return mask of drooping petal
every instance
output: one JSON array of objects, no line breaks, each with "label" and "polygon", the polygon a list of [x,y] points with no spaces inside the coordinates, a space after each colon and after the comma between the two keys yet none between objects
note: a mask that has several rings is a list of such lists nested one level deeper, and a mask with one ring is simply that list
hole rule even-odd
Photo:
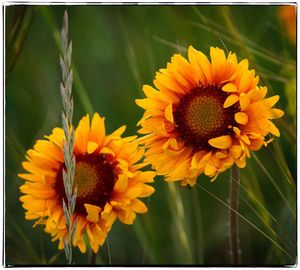
[{"label": "drooping petal", "polygon": [[237,95],[231,94],[233,95],[229,95],[226,99],[223,106],[225,108],[227,108],[231,106],[237,102],[238,102],[239,98]]},{"label": "drooping petal", "polygon": [[235,117],[236,122],[242,125],[246,125],[248,122],[248,115],[246,113],[242,112],[237,112],[239,113],[236,113],[234,117]]},{"label": "drooping petal", "polygon": [[227,149],[231,146],[232,142],[232,140],[231,136],[227,135],[223,135],[225,136],[222,136],[215,138],[209,140],[208,143],[212,146],[219,149]]}]

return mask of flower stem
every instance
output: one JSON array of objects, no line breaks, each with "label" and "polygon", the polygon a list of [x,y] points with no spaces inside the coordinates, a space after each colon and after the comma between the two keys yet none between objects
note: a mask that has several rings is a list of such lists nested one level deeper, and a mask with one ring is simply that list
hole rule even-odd
[{"label": "flower stem", "polygon": [[91,250],[90,259],[90,265],[95,265],[96,263],[96,258],[97,254],[92,251],[94,250]]},{"label": "flower stem", "polygon": [[230,185],[230,193],[229,204],[231,208],[229,210],[229,245],[230,249],[231,263],[236,265],[241,264],[240,253],[239,229],[238,215],[237,215],[239,203],[239,169],[235,166],[233,166],[231,170]]}]

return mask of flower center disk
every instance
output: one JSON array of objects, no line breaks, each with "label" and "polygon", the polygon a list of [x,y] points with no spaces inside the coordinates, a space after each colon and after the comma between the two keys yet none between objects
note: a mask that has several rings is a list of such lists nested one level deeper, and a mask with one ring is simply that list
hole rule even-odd
[{"label": "flower center disk", "polygon": [[[90,155],[86,154],[87,155],[76,155],[76,166],[74,178],[74,182],[73,187],[77,187],[77,196],[75,210],[76,213],[85,215],[87,214],[85,209],[84,204],[90,204],[98,206],[103,208],[107,201],[109,200],[113,190],[114,185],[117,179],[114,173],[114,168],[106,159],[103,155],[95,154]],[[57,182],[55,184],[55,188],[60,198],[67,199],[65,193],[62,174],[62,170],[66,166],[62,166],[57,178]]]},{"label": "flower center disk", "polygon": [[179,133],[179,137],[188,145],[192,146],[194,150],[211,150],[212,148],[208,143],[209,139],[232,133],[231,127],[235,124],[234,115],[238,110],[238,105],[235,105],[228,108],[223,108],[223,105],[227,97],[227,94],[217,87],[213,86],[207,87],[197,87],[181,98],[179,105],[175,109],[174,118],[177,132]]}]

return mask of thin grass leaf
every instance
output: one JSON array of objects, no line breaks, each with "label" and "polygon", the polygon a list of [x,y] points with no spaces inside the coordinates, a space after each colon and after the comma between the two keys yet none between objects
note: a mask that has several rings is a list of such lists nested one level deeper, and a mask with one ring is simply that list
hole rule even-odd
[{"label": "thin grass leaf", "polygon": [[275,152],[269,147],[268,148],[269,151],[271,152],[272,156],[276,156],[277,157],[276,160],[281,169],[281,170],[285,175],[288,182],[292,187],[294,192],[295,191],[296,191],[295,181],[292,176],[289,168],[284,157],[277,141],[273,141],[272,144],[273,146],[274,144]]},{"label": "thin grass leaf", "polygon": [[198,194],[196,189],[192,189],[192,195],[193,209],[195,220],[195,235],[196,249],[195,258],[197,258],[197,263],[202,264],[204,264],[204,250],[205,245],[203,231],[202,217],[201,208],[199,201]]},{"label": "thin grass leaf", "polygon": [[[263,57],[264,57],[271,62],[278,64],[278,65],[283,64],[290,66],[294,66],[295,62],[285,58],[281,57],[277,54],[276,54],[269,50],[259,45],[245,36],[235,30],[234,34],[225,27],[221,25],[210,19],[201,13],[198,8],[194,6],[193,8],[197,14],[204,24],[205,27],[205,25],[209,25],[214,28],[218,29],[219,31],[223,31],[222,36],[224,35],[228,38],[232,38],[231,40],[236,37],[237,38],[245,43],[248,43],[248,48],[251,52],[255,54],[256,53]],[[228,12],[228,6],[226,11]],[[189,23],[193,23],[195,22],[191,22]]]},{"label": "thin grass leaf", "polygon": [[[144,228],[141,223],[140,218],[141,217],[137,216],[134,222],[133,227],[134,230],[138,240],[141,246],[145,245],[144,244],[145,234],[146,232]],[[157,263],[157,260],[155,254],[155,250],[152,249],[150,243],[147,244],[148,248],[149,249],[145,250],[145,255],[148,259],[150,262]]]},{"label": "thin grass leaf", "polygon": [[120,24],[123,36],[125,41],[125,46],[126,44],[128,54],[126,54],[129,64],[131,70],[134,76],[135,81],[137,82],[139,88],[142,84],[142,82],[141,75],[138,68],[138,63],[136,55],[133,44],[130,39],[127,31],[126,30],[126,26],[123,19],[122,15],[120,11],[118,11],[117,15],[119,20],[119,24]]},{"label": "thin grass leaf", "polygon": [[174,224],[176,228],[178,233],[177,236],[179,241],[180,241],[182,249],[185,255],[186,261],[190,263],[193,263],[192,251],[190,246],[190,242],[187,234],[188,228],[186,224],[186,219],[184,210],[181,196],[179,192],[177,191],[175,183],[169,182],[168,183],[168,187],[170,199],[168,200],[170,209],[173,216]]},{"label": "thin grass leaf", "polygon": [[240,196],[242,199],[247,205],[262,222],[271,232],[275,236],[279,239],[280,239],[278,235],[276,233],[271,227],[264,219],[254,208],[242,194]]},{"label": "thin grass leaf", "polygon": [[233,211],[235,211],[237,215],[243,219],[245,221],[251,226],[259,232],[265,237],[269,240],[280,250],[290,258],[293,259],[293,257],[285,250],[274,240],[260,229],[254,224],[238,212],[231,208],[228,204],[224,202],[218,197],[202,186],[197,183],[196,184],[199,188],[203,190],[214,198],[222,204]]},{"label": "thin grass leaf", "polygon": [[35,260],[39,263],[40,261],[40,257],[37,253],[33,246],[32,245],[31,241],[29,240],[21,227],[14,219],[9,213],[7,213],[8,217],[9,221],[10,220],[9,224],[11,224],[15,229],[15,231],[18,235],[18,239],[24,243],[27,248],[26,247],[26,251],[30,251],[29,252]]},{"label": "thin grass leaf", "polygon": [[48,263],[49,265],[53,264],[58,260],[62,253],[62,251],[60,251],[58,252],[49,259]]},{"label": "thin grass leaf", "polygon": [[268,178],[271,182],[283,200],[290,211],[294,218],[296,218],[296,216],[295,212],[292,208],[284,194],[283,194],[281,190],[274,179],[268,171],[263,164],[256,155],[257,154],[253,153],[252,154],[254,158],[254,159],[258,164],[267,176]]},{"label": "thin grass leaf", "polygon": [[[240,188],[242,188],[247,194],[247,196],[257,203],[266,214],[275,222],[277,222],[277,220],[264,206],[255,196],[252,192],[248,191],[248,190],[244,185],[243,186],[239,180],[239,184]],[[229,174],[225,172],[225,176],[226,174],[229,178]],[[234,181],[238,181],[234,178],[233,177]]]},{"label": "thin grass leaf", "polygon": [[34,12],[35,8],[29,7],[23,7],[21,13],[16,15],[15,23],[12,29],[9,40],[7,44],[6,65],[6,81],[8,81],[12,73],[22,51],[27,37],[31,26]]},{"label": "thin grass leaf", "polygon": [[187,52],[187,48],[174,43],[166,40],[157,36],[155,36],[152,38],[162,44],[166,45],[177,50],[178,52],[180,51]]}]

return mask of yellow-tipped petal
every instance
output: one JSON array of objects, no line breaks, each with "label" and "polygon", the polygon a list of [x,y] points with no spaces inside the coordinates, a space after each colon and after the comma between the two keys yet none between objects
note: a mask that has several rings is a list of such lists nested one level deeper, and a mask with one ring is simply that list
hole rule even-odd
[{"label": "yellow-tipped petal", "polygon": [[135,200],[132,200],[131,207],[135,212],[140,213],[146,213],[148,209],[147,208],[143,202],[137,199],[133,199]]},{"label": "yellow-tipped petal", "polygon": [[[211,64],[206,56],[201,52],[196,50],[191,46],[189,48],[189,58],[192,63],[198,67],[200,71],[204,78],[205,78],[206,82],[210,82],[212,78],[212,73]],[[194,63],[192,60],[194,57]]]},{"label": "yellow-tipped petal", "polygon": [[246,165],[246,159],[244,158],[240,160],[240,159],[235,160],[236,165],[240,168],[244,168]]},{"label": "yellow-tipped petal", "polygon": [[208,143],[212,146],[219,149],[228,149],[232,144],[232,140],[231,136],[227,135],[225,135],[223,136],[217,137],[209,140]]},{"label": "yellow-tipped petal", "polygon": [[216,171],[216,168],[209,163],[207,163],[205,167],[205,170],[204,171],[205,175],[210,176],[214,175]]},{"label": "yellow-tipped petal", "polygon": [[89,141],[87,145],[87,150],[88,154],[92,154],[98,147],[99,146],[98,143],[91,141]]},{"label": "yellow-tipped petal", "polygon": [[115,154],[111,149],[107,147],[103,147],[100,151],[100,153],[105,154],[109,154],[113,156],[115,156]]},{"label": "yellow-tipped petal", "polygon": [[215,156],[220,159],[223,159],[227,157],[228,155],[222,152],[218,151],[219,152],[216,152]]},{"label": "yellow-tipped petal", "polygon": [[278,109],[270,109],[268,117],[268,119],[274,119],[281,118],[284,114],[284,112],[282,110]]},{"label": "yellow-tipped petal", "polygon": [[166,119],[172,123],[174,123],[173,112],[172,104],[170,104],[166,107],[165,111],[165,115]]},{"label": "yellow-tipped petal", "polygon": [[250,100],[248,96],[246,94],[242,93],[240,96],[239,100],[240,102],[240,106],[242,111],[246,110],[249,106],[250,104]]},{"label": "yellow-tipped petal", "polygon": [[101,118],[99,114],[97,113],[95,113],[93,117],[91,125],[91,129],[90,140],[97,142],[100,144],[101,144],[105,135],[105,123],[104,125],[105,117]]},{"label": "yellow-tipped petal", "polygon": [[125,192],[128,186],[128,176],[125,174],[121,174],[118,179],[116,183],[115,182],[114,190],[117,192],[121,192],[119,193]]},{"label": "yellow-tipped petal", "polygon": [[249,80],[249,75],[246,73],[244,73],[241,78],[241,79],[239,87],[240,92],[246,92],[249,86],[250,81]]},{"label": "yellow-tipped petal", "polygon": [[274,135],[278,137],[280,137],[280,132],[278,128],[270,121],[268,121],[269,125],[268,128],[270,132]]},{"label": "yellow-tipped petal", "polygon": [[224,85],[222,88],[223,91],[228,92],[237,92],[238,90],[236,85],[232,83],[227,83],[229,84]]},{"label": "yellow-tipped petal", "polygon": [[280,95],[277,95],[273,96],[264,100],[264,103],[270,108],[275,105],[278,101],[280,97],[278,96]]},{"label": "yellow-tipped petal", "polygon": [[82,253],[86,253],[86,245],[84,240],[82,239],[78,241],[77,245],[80,250]]},{"label": "yellow-tipped petal", "polygon": [[240,136],[241,132],[242,131],[238,128],[237,127],[233,127],[233,130],[238,137]]},{"label": "yellow-tipped petal", "polygon": [[242,141],[248,145],[250,145],[251,142],[250,141],[248,136],[246,135],[242,135],[240,138]]},{"label": "yellow-tipped petal", "polygon": [[224,103],[223,107],[226,108],[230,107],[231,106],[236,103],[239,99],[240,98],[236,95],[232,94],[233,95],[228,96]]},{"label": "yellow-tipped petal", "polygon": [[91,222],[95,223],[99,221],[99,214],[101,210],[101,208],[97,206],[89,204],[84,204],[84,206],[88,214],[87,216],[87,220]]},{"label": "yellow-tipped petal", "polygon": [[242,125],[246,125],[248,122],[248,115],[246,113],[242,112],[237,112],[239,113],[236,113],[234,117],[235,117],[236,122]]},{"label": "yellow-tipped petal", "polygon": [[249,65],[249,63],[247,59],[244,59],[238,64],[243,67],[244,70],[247,70]]}]

